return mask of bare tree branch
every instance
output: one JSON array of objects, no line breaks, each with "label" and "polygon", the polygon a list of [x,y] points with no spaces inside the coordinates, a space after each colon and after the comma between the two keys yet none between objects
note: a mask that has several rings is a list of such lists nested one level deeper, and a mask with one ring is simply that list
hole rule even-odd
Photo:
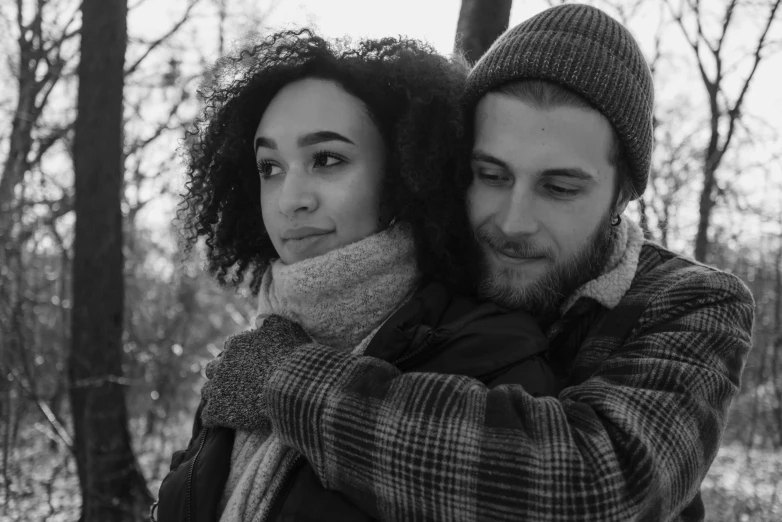
[{"label": "bare tree branch", "polygon": [[[744,100],[762,58],[770,28],[774,21],[781,0],[774,0],[770,5],[769,11],[751,59],[752,65],[749,74],[742,82],[739,94],[732,103],[724,90],[725,68],[724,43],[731,26],[735,20],[735,13],[739,5],[738,0],[729,0],[720,24],[721,32],[715,45],[710,43],[702,28],[700,0],[685,0],[694,16],[697,33],[693,40],[687,29],[682,8],[677,12],[671,5],[671,0],[666,0],[673,16],[680,28],[683,35],[694,52],[696,63],[708,95],[710,118],[709,124],[710,128],[709,139],[703,153],[703,169],[704,183],[699,202],[699,221],[695,244],[695,258],[700,261],[705,261],[709,247],[708,235],[712,211],[724,190],[718,181],[716,173],[735,136],[735,131],[740,120]],[[715,73],[711,77],[706,71],[704,57],[700,52],[701,43],[709,48],[714,62]],[[727,129],[724,123],[727,118]]]},{"label": "bare tree branch", "polygon": [[697,38],[693,40],[689,35],[689,34],[683,20],[683,11],[681,10],[677,13],[674,9],[669,0],[665,0],[670,9],[672,16],[679,26],[681,30],[682,35],[695,54],[696,58],[696,62],[702,79],[708,88],[712,83],[712,82],[705,70],[700,52],[699,39]]},{"label": "bare tree branch", "polygon": [[149,0],[138,0],[135,4],[131,5],[129,5],[128,10],[130,12],[135,9],[148,2],[147,1]]},{"label": "bare tree branch", "polygon": [[[662,39],[663,29],[665,25],[663,21],[663,16],[664,4],[660,3],[659,6],[660,15],[659,20],[654,37],[654,52],[649,64],[652,77],[655,78],[657,73],[657,69],[661,58],[662,58]],[[655,128],[657,127],[658,121],[655,115],[653,122]]]},{"label": "bare tree branch", "polygon": [[[171,127],[171,121],[178,112],[182,104],[185,100],[187,94],[184,90],[180,92],[180,97],[170,108],[168,116],[163,121],[150,135],[143,139],[137,139],[127,148],[125,154],[129,155],[143,149],[158,138],[166,131],[175,130],[177,127]],[[136,106],[136,113],[139,114],[139,108]]]},{"label": "bare tree branch", "polygon": [[51,409],[26,382],[28,380],[23,378],[10,366],[8,370],[28,397],[36,406],[46,419],[53,431],[71,452],[74,452],[73,440],[69,433],[62,423],[52,411]]},{"label": "bare tree branch", "polygon": [[688,4],[695,14],[695,20],[697,32],[697,42],[702,43],[707,47],[712,54],[716,56],[717,52],[715,48],[708,40],[705,36],[705,33],[703,29],[700,5],[700,0],[688,0]]},{"label": "bare tree branch", "polygon": [[150,44],[150,45],[144,52],[141,57],[136,60],[130,67],[126,68],[125,73],[125,77],[132,75],[153,50],[163,43],[176,33],[187,21],[193,8],[201,1],[199,0],[190,0],[184,13],[177,23],[165,34]]},{"label": "bare tree branch", "polygon": [[17,24],[20,31],[20,39],[24,38],[24,31],[26,28],[23,21],[23,0],[17,0]]},{"label": "bare tree branch", "polygon": [[720,159],[729,146],[736,126],[736,120],[740,118],[743,101],[762,58],[762,53],[769,30],[774,21],[778,9],[782,0],[776,0],[772,5],[769,11],[765,26],[756,46],[753,56],[753,61],[751,70],[743,84],[741,91],[733,106],[728,110],[729,124],[725,139],[721,148]]},{"label": "bare tree branch", "polygon": [[68,124],[68,125],[54,129],[47,135],[38,139],[37,141],[38,145],[35,155],[29,163],[30,168],[37,166],[40,162],[44,154],[56,143],[70,132],[73,127],[73,123]]},{"label": "bare tree branch", "polygon": [[717,43],[715,55],[719,55],[722,49],[726,34],[727,34],[737,2],[737,0],[731,0],[731,1],[727,8],[723,21],[721,34],[719,38]]}]

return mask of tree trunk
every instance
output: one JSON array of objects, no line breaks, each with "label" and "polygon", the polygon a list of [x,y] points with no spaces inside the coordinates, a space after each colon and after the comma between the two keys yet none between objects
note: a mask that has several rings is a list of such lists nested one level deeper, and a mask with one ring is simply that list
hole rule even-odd
[{"label": "tree trunk", "polygon": [[647,206],[645,201],[642,197],[637,200],[639,217],[640,219],[640,225],[643,232],[644,238],[650,240],[654,239],[653,235],[649,226],[648,218],[647,213]]},{"label": "tree trunk", "polygon": [[705,153],[703,168],[704,181],[699,204],[699,220],[695,243],[694,256],[697,261],[706,263],[710,247],[708,234],[710,226],[712,210],[716,204],[715,194],[717,186],[716,179],[716,172],[725,150],[719,147],[720,135],[720,110],[718,102],[718,92],[714,86],[708,86],[707,90],[711,115],[710,124],[711,134]]},{"label": "tree trunk", "polygon": [[777,425],[773,431],[778,435],[775,441],[777,449],[782,447],[782,386],[779,385],[780,379],[780,357],[782,350],[782,235],[780,235],[778,248],[774,266],[775,278],[775,301],[773,322],[774,328],[774,334],[772,343],[770,343],[772,348],[772,358],[770,366],[771,372],[771,383],[778,383],[773,387],[776,398],[776,404],[774,408],[774,419]]},{"label": "tree trunk", "polygon": [[469,62],[474,63],[485,53],[500,34],[508,27],[512,0],[462,0],[462,4],[457,27],[455,46],[455,50],[463,52]]},{"label": "tree trunk", "polygon": [[714,169],[707,166],[704,170],[704,185],[701,193],[699,205],[699,215],[698,228],[695,243],[694,256],[697,261],[706,263],[710,246],[708,233],[711,220],[711,214],[716,202],[714,197],[714,193],[716,186],[716,173]]},{"label": "tree trunk", "polygon": [[140,521],[151,499],[131,448],[122,378],[122,343],[124,286],[123,273],[121,196],[123,177],[123,72],[127,33],[127,0],[82,0],[81,58],[78,69],[79,82],[78,107],[74,136],[75,210],[76,217],[73,268],[73,307],[71,317],[71,347],[69,355],[69,375],[77,461],[82,497],[82,522]]}]

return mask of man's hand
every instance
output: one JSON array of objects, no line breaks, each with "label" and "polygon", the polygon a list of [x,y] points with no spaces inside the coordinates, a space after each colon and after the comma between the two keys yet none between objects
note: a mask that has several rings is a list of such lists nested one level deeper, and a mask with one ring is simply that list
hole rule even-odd
[{"label": "man's hand", "polygon": [[220,426],[249,431],[268,430],[270,426],[267,413],[264,388],[269,377],[285,357],[297,347],[310,343],[311,339],[299,325],[280,316],[274,315],[267,318],[260,328],[244,332],[231,337],[226,341],[223,353],[207,365],[206,374],[209,380],[202,389],[202,395],[206,403],[202,412],[202,420],[205,427]]}]

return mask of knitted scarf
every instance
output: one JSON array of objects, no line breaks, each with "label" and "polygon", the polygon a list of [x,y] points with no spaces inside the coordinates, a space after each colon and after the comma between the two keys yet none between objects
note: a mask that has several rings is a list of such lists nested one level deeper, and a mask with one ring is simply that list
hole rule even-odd
[{"label": "knitted scarf", "polygon": [[[281,315],[298,323],[320,344],[361,354],[373,336],[387,318],[412,296],[419,281],[412,238],[406,227],[398,225],[345,247],[337,249],[320,256],[289,265],[276,260],[265,273],[260,287],[257,327],[270,315]],[[278,490],[285,470],[295,455],[294,450],[283,447],[275,434],[238,430],[234,442],[229,475],[223,495],[221,522],[258,522],[265,519]]]}]

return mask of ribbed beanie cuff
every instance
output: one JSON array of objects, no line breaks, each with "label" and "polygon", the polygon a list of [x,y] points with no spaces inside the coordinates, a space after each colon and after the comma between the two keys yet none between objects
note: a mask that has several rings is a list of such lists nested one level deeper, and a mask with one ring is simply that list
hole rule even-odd
[{"label": "ribbed beanie cuff", "polygon": [[634,188],[639,196],[644,192],[649,174],[653,144],[653,114],[654,92],[652,76],[638,44],[626,28],[598,8],[578,4],[570,4],[551,8],[508,30],[499,37],[470,73],[467,90],[467,103],[473,106],[482,96],[506,83],[524,80],[545,80],[561,85],[579,94],[607,118],[621,141],[631,167]]}]

